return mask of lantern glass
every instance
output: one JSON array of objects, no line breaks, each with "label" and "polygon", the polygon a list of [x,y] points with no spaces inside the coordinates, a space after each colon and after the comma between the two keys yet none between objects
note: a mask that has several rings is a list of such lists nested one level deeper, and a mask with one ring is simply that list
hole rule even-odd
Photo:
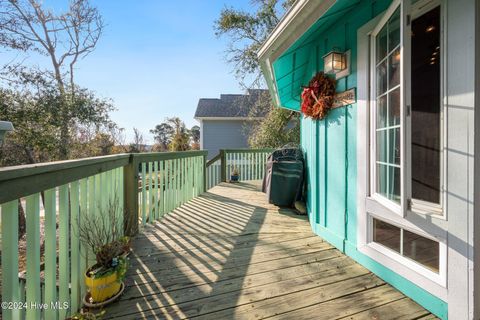
[{"label": "lantern glass", "polygon": [[331,54],[327,54],[324,58],[324,72],[328,74],[333,72],[333,54],[329,53]]},{"label": "lantern glass", "polygon": [[328,74],[334,74],[339,72],[345,69],[346,68],[345,57],[344,53],[333,51],[324,56],[324,72]]}]

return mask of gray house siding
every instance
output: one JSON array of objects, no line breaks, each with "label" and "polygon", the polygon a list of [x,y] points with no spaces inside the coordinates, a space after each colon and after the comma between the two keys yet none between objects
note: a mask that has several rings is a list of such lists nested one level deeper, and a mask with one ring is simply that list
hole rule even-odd
[{"label": "gray house siding", "polygon": [[248,128],[246,131],[246,122],[243,120],[200,120],[203,122],[201,126],[202,130],[201,134],[202,136],[202,144],[201,148],[208,151],[208,159],[212,158],[219,153],[219,149],[244,148],[248,148]]}]

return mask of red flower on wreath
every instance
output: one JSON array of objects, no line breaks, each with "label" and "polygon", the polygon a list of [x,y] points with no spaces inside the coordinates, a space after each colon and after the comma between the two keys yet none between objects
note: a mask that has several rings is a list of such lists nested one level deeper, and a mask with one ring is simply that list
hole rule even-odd
[{"label": "red flower on wreath", "polygon": [[318,72],[310,81],[308,87],[305,87],[301,95],[302,102],[301,106],[301,110],[304,115],[313,119],[324,119],[334,102],[335,98],[335,93],[336,81],[333,79],[328,77],[322,72]]}]

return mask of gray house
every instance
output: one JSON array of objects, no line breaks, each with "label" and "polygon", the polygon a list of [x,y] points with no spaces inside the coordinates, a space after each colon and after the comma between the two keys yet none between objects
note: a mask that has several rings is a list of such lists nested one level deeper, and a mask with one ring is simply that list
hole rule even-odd
[{"label": "gray house", "polygon": [[248,90],[247,94],[223,94],[219,98],[203,98],[199,100],[195,114],[195,119],[199,121],[200,125],[200,148],[208,151],[208,159],[212,158],[218,153],[220,149],[230,148],[248,148],[248,137],[250,129],[254,123],[265,116],[265,111],[254,107],[259,105],[261,99],[270,99],[266,90]]}]

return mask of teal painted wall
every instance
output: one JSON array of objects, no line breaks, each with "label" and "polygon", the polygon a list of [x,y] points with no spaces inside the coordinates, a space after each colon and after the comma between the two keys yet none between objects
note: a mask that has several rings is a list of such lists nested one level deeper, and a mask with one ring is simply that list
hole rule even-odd
[{"label": "teal painted wall", "polygon": [[[316,233],[365,266],[398,289],[441,318],[447,319],[447,304],[424,290],[357,251],[356,246],[357,233],[356,174],[356,154],[357,150],[356,131],[357,113],[356,104],[332,110],[326,119],[321,121],[313,121],[309,119],[301,119],[301,143],[304,150],[307,166],[307,177],[308,191],[307,206],[312,229]],[[315,73],[323,68],[322,56],[335,47],[343,51],[352,49],[352,58],[351,75],[338,81],[336,90],[340,92],[356,86],[356,51],[357,29],[387,8],[392,0],[363,0],[340,18],[331,27],[316,34],[314,38],[310,37],[308,47],[311,52],[302,82],[305,85]],[[291,105],[292,109],[298,109],[298,105]]]}]

